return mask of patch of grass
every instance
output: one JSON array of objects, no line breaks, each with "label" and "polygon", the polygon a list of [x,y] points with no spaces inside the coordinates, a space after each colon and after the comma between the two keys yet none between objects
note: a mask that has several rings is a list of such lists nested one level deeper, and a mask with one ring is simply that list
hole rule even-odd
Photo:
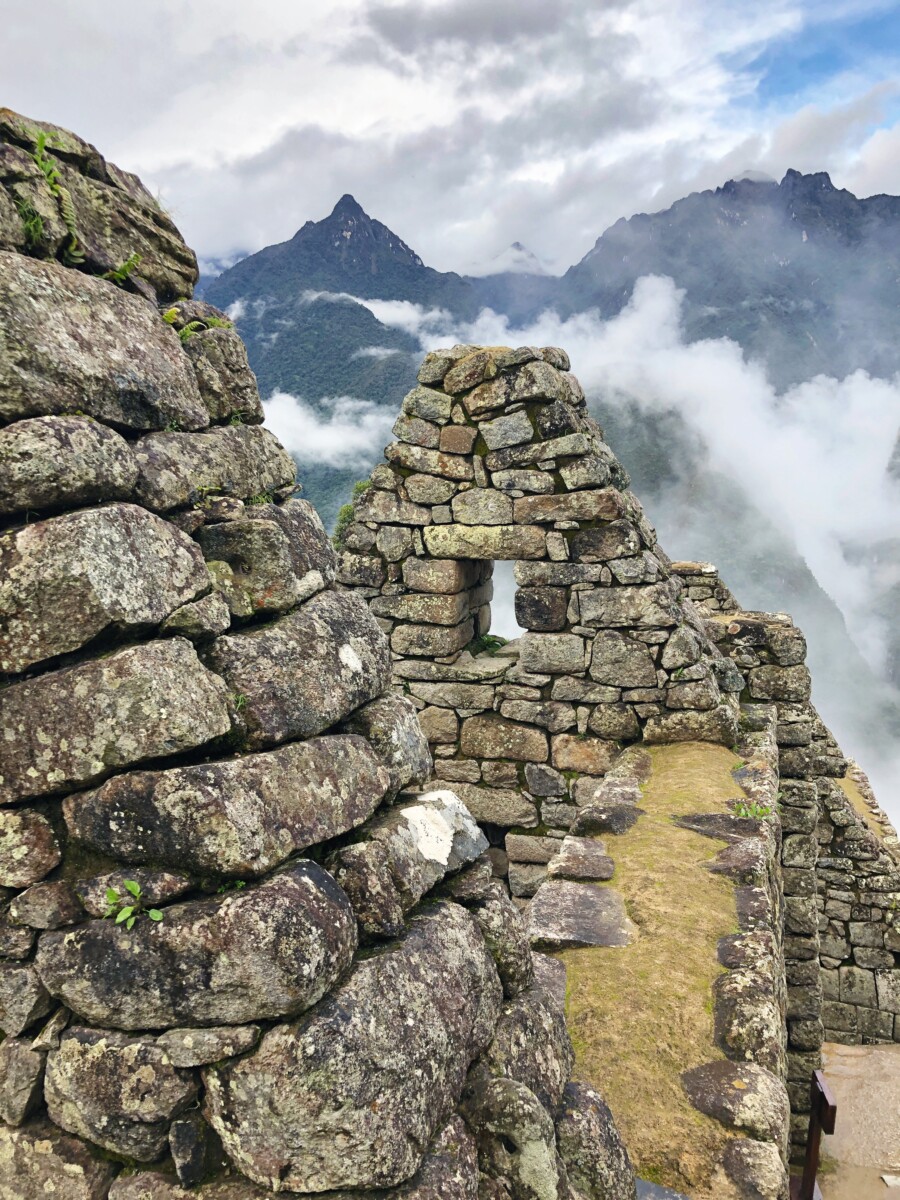
[{"label": "patch of grass", "polygon": [[619,891],[640,934],[629,948],[568,950],[561,955],[568,969],[567,1015],[576,1050],[576,1076],[596,1085],[609,1103],[640,1174],[702,1200],[708,1200],[709,1174],[729,1135],[723,1127],[692,1108],[679,1081],[684,1070],[723,1056],[713,1043],[712,986],[721,969],[716,956],[719,939],[738,930],[733,884],[704,868],[724,844],[673,824],[672,816],[724,811],[735,786],[731,774],[737,759],[727,748],[709,744],[687,743],[650,748],[654,767],[639,806],[646,812],[627,834],[605,838],[616,869],[611,885]]},{"label": "patch of grass", "polygon": [[743,801],[741,800],[734,803],[733,810],[737,816],[743,818],[762,819],[770,815],[772,811],[770,806],[750,801]]},{"label": "patch of grass", "polygon": [[867,828],[880,837],[882,836],[883,832],[875,816],[871,811],[863,795],[854,779],[849,775],[834,781],[842,790],[850,802],[854,810],[864,822]]},{"label": "patch of grass", "polygon": [[497,653],[503,646],[507,644],[508,640],[500,636],[488,633],[474,639],[466,648],[470,653],[474,656],[484,653],[491,656]]}]

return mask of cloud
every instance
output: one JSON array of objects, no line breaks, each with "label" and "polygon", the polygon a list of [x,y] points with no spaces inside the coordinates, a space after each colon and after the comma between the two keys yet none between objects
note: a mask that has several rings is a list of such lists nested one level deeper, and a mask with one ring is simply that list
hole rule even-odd
[{"label": "cloud", "polygon": [[[884,715],[898,697],[875,679],[885,677],[890,611],[883,611],[884,598],[898,575],[896,552],[888,544],[900,536],[900,487],[886,473],[900,418],[900,378],[887,382],[858,371],[841,380],[820,376],[779,395],[770,383],[762,365],[745,360],[740,346],[726,338],[686,343],[681,330],[681,294],[670,279],[644,277],[620,315],[604,322],[592,311],[565,318],[547,312],[523,329],[487,309],[468,325],[410,304],[402,306],[403,328],[419,337],[422,350],[455,343],[565,346],[587,394],[609,412],[636,407],[640,422],[659,418],[684,424],[684,435],[665,444],[667,478],[647,500],[665,548],[676,557],[705,557],[713,544],[724,575],[746,606],[795,610],[810,641],[816,700],[840,740],[871,770],[883,803],[900,817],[900,755]],[[516,632],[509,585],[500,569],[496,579],[495,629],[509,636]],[[836,605],[847,626],[830,613],[829,600]],[[384,443],[372,442],[370,464]],[[733,524],[726,537],[720,527],[725,520]],[[873,673],[866,685],[864,659]],[[373,310],[383,302],[360,301]]]},{"label": "cloud", "polygon": [[264,404],[267,424],[297,461],[365,471],[369,469],[376,449],[388,444],[396,415],[393,411],[369,402],[345,396],[325,398],[317,402],[317,409],[313,409],[303,398],[276,391]]}]

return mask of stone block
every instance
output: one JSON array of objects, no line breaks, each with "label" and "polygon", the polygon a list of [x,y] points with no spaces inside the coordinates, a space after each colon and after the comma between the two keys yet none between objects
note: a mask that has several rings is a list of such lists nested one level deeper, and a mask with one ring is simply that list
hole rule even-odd
[{"label": "stone block", "polygon": [[478,432],[474,427],[463,425],[449,425],[441,429],[439,448],[443,453],[452,453],[464,455],[471,454]]},{"label": "stone block", "polygon": [[13,809],[0,809],[0,888],[26,888],[43,878],[58,865],[62,857],[59,845],[50,823],[42,814],[30,809],[20,807]]},{"label": "stone block", "polygon": [[425,682],[413,682],[409,684],[409,694],[429,704],[460,710],[483,710],[492,708],[494,700],[494,688],[486,685],[450,682],[429,683]]},{"label": "stone block", "polygon": [[528,789],[533,795],[541,797],[560,797],[566,795],[566,782],[564,777],[554,769],[544,764],[527,764],[525,768],[525,776]]},{"label": "stone block", "polygon": [[428,553],[437,558],[474,559],[536,559],[545,556],[546,538],[544,531],[536,527],[523,525],[451,525],[426,528],[423,533],[424,543]]},{"label": "stone block", "polygon": [[[407,415],[442,424],[449,422],[452,403],[451,397],[431,387],[420,386],[412,389],[404,398],[402,402],[402,412]],[[428,382],[439,382],[439,380],[431,380]]]},{"label": "stone block", "polygon": [[560,732],[570,728],[576,724],[575,710],[571,705],[556,701],[544,701],[506,700],[501,703],[500,711],[502,716],[511,720],[539,726],[553,733]]},{"label": "stone block", "polygon": [[[95,1147],[62,1131],[49,1120],[35,1119],[16,1129],[0,1123],[0,1160],[4,1165],[4,1173],[11,1182],[12,1190],[6,1189],[5,1200],[42,1200],[46,1197],[65,1196],[65,1200],[105,1200],[119,1168]],[[65,1193],[60,1192],[60,1184],[64,1181]]]},{"label": "stone block", "polygon": [[459,482],[471,481],[474,477],[474,469],[471,461],[465,457],[443,453],[437,450],[395,442],[385,448],[385,456],[390,461],[413,472],[432,475]]},{"label": "stone block", "polygon": [[468,593],[444,594],[427,594],[409,593],[398,595],[383,595],[375,597],[369,602],[370,609],[377,616],[389,617],[396,620],[450,626],[456,626],[469,615]]},{"label": "stone block", "polygon": [[657,683],[656,667],[648,647],[642,642],[612,630],[605,630],[598,633],[594,639],[591,651],[590,675],[597,682],[608,686],[632,688],[655,688]]},{"label": "stone block", "polygon": [[585,642],[579,635],[563,633],[540,633],[528,632],[521,637],[519,663],[524,670],[540,673],[555,674],[562,674],[583,672],[585,668]]},{"label": "stone block", "polygon": [[543,864],[514,862],[510,860],[508,870],[508,879],[510,891],[513,897],[521,899],[531,899],[547,879],[547,867]]},{"label": "stone block", "polygon": [[479,422],[479,431],[488,449],[493,451],[531,441],[536,432],[527,414],[523,409],[515,412]]},{"label": "stone block", "polygon": [[590,775],[603,775],[609,768],[613,759],[618,752],[618,745],[614,742],[594,737],[585,737],[564,733],[553,736],[551,740],[551,760],[554,767],[562,771],[571,770]]},{"label": "stone block", "polygon": [[460,747],[464,755],[476,758],[496,758],[527,762],[545,762],[548,756],[547,736],[543,731],[493,715],[471,717],[462,723]]},{"label": "stone block", "polygon": [[632,741],[640,738],[640,726],[632,706],[627,704],[597,704],[591,711],[588,721],[590,731],[607,740],[622,741]]},{"label": "stone block", "polygon": [[391,637],[391,648],[396,654],[435,657],[449,656],[464,648],[474,637],[474,624],[470,618],[454,626],[444,626],[417,624],[408,624],[395,627]]},{"label": "stone block", "polygon": [[786,666],[765,665],[750,669],[748,683],[751,697],[755,700],[804,701],[809,699],[811,687],[811,679],[808,669],[804,666]]},{"label": "stone block", "polygon": [[[518,498],[514,502],[515,522],[523,524],[563,521],[615,521],[625,515],[627,507],[623,494],[613,487],[594,491],[574,492],[551,495],[537,495]],[[620,557],[618,553],[610,557]]]},{"label": "stone block", "polygon": [[606,628],[620,626],[629,628],[650,629],[666,628],[677,625],[680,616],[671,582],[666,582],[652,585],[599,589],[580,593],[579,600],[581,621],[584,625]]},{"label": "stone block", "polygon": [[437,450],[440,443],[441,429],[436,425],[417,417],[407,415],[401,412],[392,429],[393,435],[400,441],[415,445]]},{"label": "stone block", "polygon": [[451,509],[454,521],[471,526],[508,526],[512,524],[513,502],[509,497],[492,488],[477,487],[457,494],[452,498]]},{"label": "stone block", "polygon": [[[457,491],[458,483],[427,474],[415,474],[407,477],[405,481],[406,491],[410,501],[417,505],[445,505]],[[434,512],[431,519],[435,519]]]},{"label": "stone block", "polygon": [[294,461],[269,430],[260,426],[226,425],[193,434],[178,432],[152,433],[141,438],[132,446],[140,471],[135,493],[140,503],[155,511],[166,511],[200,501],[214,492],[243,499],[269,497],[274,491],[295,483],[296,467]]},{"label": "stone block", "polygon": [[[183,429],[200,430],[210,422],[191,365],[176,336],[146,301],[89,275],[54,263],[0,250],[0,321],[6,350],[0,362],[0,420],[6,423],[26,418],[80,411],[124,430],[162,429],[174,421]],[[90,312],[90,337],[85,336],[85,313]]]},{"label": "stone block", "polygon": [[561,839],[543,836],[507,833],[504,844],[509,862],[547,864],[559,853],[562,844]]},{"label": "stone block", "polygon": [[97,502],[129,498],[138,475],[138,468],[128,443],[115,431],[88,417],[58,415],[21,420],[0,430],[0,515],[22,511],[77,507]]},{"label": "stone block", "polygon": [[878,1008],[885,1012],[900,1014],[900,969],[893,970],[879,970],[875,972],[878,1003]]},{"label": "stone block", "polygon": [[13,684],[0,692],[0,722],[7,744],[0,779],[0,802],[7,803],[30,796],[60,793],[91,784],[114,771],[151,758],[157,758],[198,747],[231,731],[226,683],[202,666],[192,645],[182,638],[174,638],[126,648],[106,657]]},{"label": "stone block", "polygon": [[344,549],[338,554],[336,577],[337,581],[346,585],[379,588],[385,581],[384,562],[380,556],[354,553]]},{"label": "stone block", "polygon": [[513,469],[496,471],[492,475],[492,483],[494,487],[504,492],[521,492],[535,494],[552,494],[555,486],[553,477],[549,472],[532,469]]},{"label": "stone block", "polygon": [[415,504],[402,498],[393,492],[369,487],[355,503],[354,507],[355,519],[362,522],[376,522],[380,524],[418,526],[428,525],[431,521],[431,512],[427,506]]},{"label": "stone block", "polygon": [[559,587],[518,588],[515,595],[515,614],[518,625],[526,630],[541,631],[559,631],[565,627],[568,602],[568,589]]},{"label": "stone block", "polygon": [[668,712],[649,716],[644,727],[644,741],[653,744],[681,741],[708,741],[726,745],[733,745],[737,736],[738,726],[737,711],[729,705],[724,704],[708,711],[685,710]]},{"label": "stone block", "polygon": [[419,722],[430,745],[448,745],[455,744],[457,740],[459,724],[455,713],[451,709],[440,707],[427,707],[419,713]]}]

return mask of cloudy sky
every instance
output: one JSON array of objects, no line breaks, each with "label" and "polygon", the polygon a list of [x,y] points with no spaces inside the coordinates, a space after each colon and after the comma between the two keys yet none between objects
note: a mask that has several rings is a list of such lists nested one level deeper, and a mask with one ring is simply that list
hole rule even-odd
[{"label": "cloudy sky", "polygon": [[900,190],[900,8],[896,0],[427,0],[226,0],[201,5],[172,0],[34,0],[5,8],[3,102],[22,112],[73,128],[157,189],[201,257],[226,257],[287,238],[307,219],[319,219],[348,191],[438,268],[466,270],[519,239],[555,269],[583,256],[603,229],[620,217],[664,207],[691,190],[714,186],[750,167],[780,177],[786,168],[830,171],[836,183],[861,195]]}]

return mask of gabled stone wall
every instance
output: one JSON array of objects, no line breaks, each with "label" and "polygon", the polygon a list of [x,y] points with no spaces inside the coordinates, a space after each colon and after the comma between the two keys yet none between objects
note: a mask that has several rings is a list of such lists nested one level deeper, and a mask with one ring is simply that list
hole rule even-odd
[{"label": "gabled stone wall", "polygon": [[267,429],[243,346],[224,313],[187,299],[196,271],[192,254],[142,187],[76,137],[0,111],[0,1030],[0,1199],[235,1200],[348,1189],[408,1200],[529,1199],[537,1176],[542,1200],[569,1200],[571,1182],[587,1200],[635,1196],[634,1176],[608,1110],[593,1089],[569,1081],[572,1059],[555,964],[532,951],[519,913],[492,875],[485,837],[453,792],[404,793],[430,776],[432,761],[412,703],[392,691],[389,643],[363,599],[335,586],[335,553],[313,508],[295,495],[294,462]]},{"label": "gabled stone wall", "polygon": [[[624,744],[705,739],[733,744],[737,727],[736,691],[743,687],[742,677],[711,643],[628,483],[628,479],[587,410],[583,394],[561,349],[456,347],[427,355],[419,373],[419,385],[405,397],[385,463],[376,467],[342,535],[337,580],[365,597],[391,642],[395,686],[414,701],[435,756],[437,777],[451,782],[484,826],[565,829]],[[473,656],[469,648],[490,631],[491,566],[496,559],[515,560],[517,620],[526,631],[512,652]]]}]

